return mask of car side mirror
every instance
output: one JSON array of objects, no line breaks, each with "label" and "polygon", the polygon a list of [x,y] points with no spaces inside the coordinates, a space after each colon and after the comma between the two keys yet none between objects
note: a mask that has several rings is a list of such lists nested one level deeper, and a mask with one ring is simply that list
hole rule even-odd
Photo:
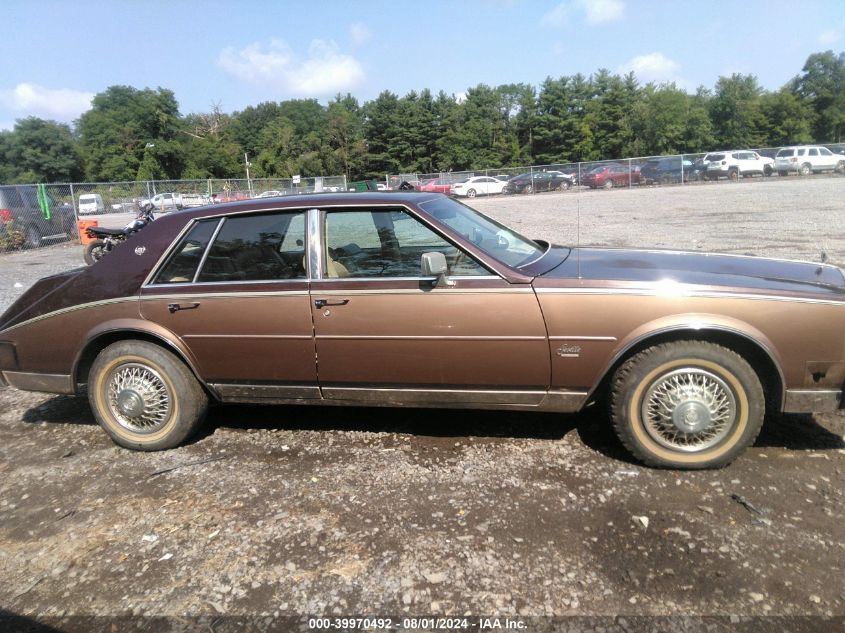
[{"label": "car side mirror", "polygon": [[436,286],[442,285],[451,286],[455,285],[454,281],[449,280],[447,276],[448,268],[445,255],[440,252],[435,251],[423,253],[421,257],[421,270],[422,276],[426,277],[435,276],[436,278],[434,284]]}]

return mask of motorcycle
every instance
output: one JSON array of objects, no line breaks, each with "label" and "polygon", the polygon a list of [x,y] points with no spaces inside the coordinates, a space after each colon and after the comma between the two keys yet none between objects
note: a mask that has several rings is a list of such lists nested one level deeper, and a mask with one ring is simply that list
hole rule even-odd
[{"label": "motorcycle", "polygon": [[84,259],[87,265],[92,265],[101,259],[119,244],[125,241],[130,236],[143,228],[155,219],[154,208],[146,208],[141,211],[136,218],[121,229],[113,229],[97,227],[90,227],[86,229],[87,236],[95,239],[86,246],[84,252]]}]

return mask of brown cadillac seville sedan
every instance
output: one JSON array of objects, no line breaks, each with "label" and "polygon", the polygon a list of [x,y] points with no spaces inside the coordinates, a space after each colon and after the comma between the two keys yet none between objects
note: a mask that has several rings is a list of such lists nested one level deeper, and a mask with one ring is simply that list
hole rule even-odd
[{"label": "brown cadillac seville sedan", "polygon": [[270,198],[206,207],[161,217],[95,265],[40,280],[0,317],[0,381],[19,389],[74,394],[86,388],[95,419],[119,445],[146,451],[178,446],[197,429],[210,402],[475,408],[575,412],[595,401],[607,401],[614,429],[630,452],[648,465],[704,469],[727,464],[757,437],[766,411],[829,411],[840,407],[845,376],[845,279],[839,268],[817,264],[699,253],[561,247],[526,238],[450,198],[434,193],[359,193]]}]

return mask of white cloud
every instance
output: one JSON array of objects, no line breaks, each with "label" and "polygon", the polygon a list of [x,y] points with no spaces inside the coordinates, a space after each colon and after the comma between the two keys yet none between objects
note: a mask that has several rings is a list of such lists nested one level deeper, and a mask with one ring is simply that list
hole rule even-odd
[{"label": "white cloud", "polygon": [[573,14],[571,2],[562,2],[542,16],[541,21],[545,25],[554,27],[563,26],[569,22],[569,17]]},{"label": "white cloud", "polygon": [[360,22],[355,22],[350,25],[349,30],[350,40],[353,46],[358,47],[370,40],[372,35],[370,29],[364,24]]},{"label": "white cloud", "polygon": [[619,20],[624,16],[625,4],[623,0],[565,0],[543,15],[541,22],[547,26],[559,27],[570,23],[576,14],[583,14],[584,19],[588,24],[595,25]]},{"label": "white cloud", "polygon": [[586,21],[591,24],[597,24],[619,20],[623,17],[625,6],[623,0],[581,0],[579,3],[584,9],[586,16]]},{"label": "white cloud", "polygon": [[818,42],[823,45],[828,45],[836,42],[839,38],[839,34],[833,29],[823,31],[818,37]]},{"label": "white cloud", "polygon": [[654,52],[632,58],[618,67],[617,72],[621,74],[634,73],[640,82],[667,82],[674,81],[681,84],[686,83],[677,75],[681,67],[679,63],[658,52]]},{"label": "white cloud", "polygon": [[20,83],[11,90],[0,90],[0,103],[9,110],[24,116],[42,116],[57,119],[61,121],[71,121],[90,108],[94,93],[67,89],[52,89],[30,83]]},{"label": "white cloud", "polygon": [[335,41],[311,40],[307,58],[300,60],[283,40],[272,39],[267,47],[255,42],[238,51],[231,47],[226,48],[219,54],[218,65],[231,76],[246,82],[270,87],[295,96],[310,97],[328,95],[355,87],[364,77],[364,71],[360,63],[350,55],[341,53]]}]

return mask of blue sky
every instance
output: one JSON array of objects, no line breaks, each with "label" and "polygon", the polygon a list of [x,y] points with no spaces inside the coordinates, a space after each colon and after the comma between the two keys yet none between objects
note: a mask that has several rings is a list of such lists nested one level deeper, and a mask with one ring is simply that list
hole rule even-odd
[{"label": "blue sky", "polygon": [[91,96],[114,84],[173,89],[184,113],[209,110],[217,102],[227,113],[261,101],[316,97],[323,102],[338,92],[350,92],[363,102],[386,89],[401,94],[425,88],[459,95],[472,85],[526,82],[538,85],[546,77],[595,72],[601,66],[615,72],[634,70],[642,81],[674,81],[692,92],[698,85],[713,86],[719,76],[733,72],[754,73],[766,89],[777,89],[797,73],[810,53],[828,49],[845,51],[845,0],[760,1],[602,0],[465,0],[413,2],[249,1],[230,2],[166,1],[4,0],[0,12],[4,23],[0,64],[0,129],[11,129],[15,119],[33,115],[70,123],[89,107]]}]

